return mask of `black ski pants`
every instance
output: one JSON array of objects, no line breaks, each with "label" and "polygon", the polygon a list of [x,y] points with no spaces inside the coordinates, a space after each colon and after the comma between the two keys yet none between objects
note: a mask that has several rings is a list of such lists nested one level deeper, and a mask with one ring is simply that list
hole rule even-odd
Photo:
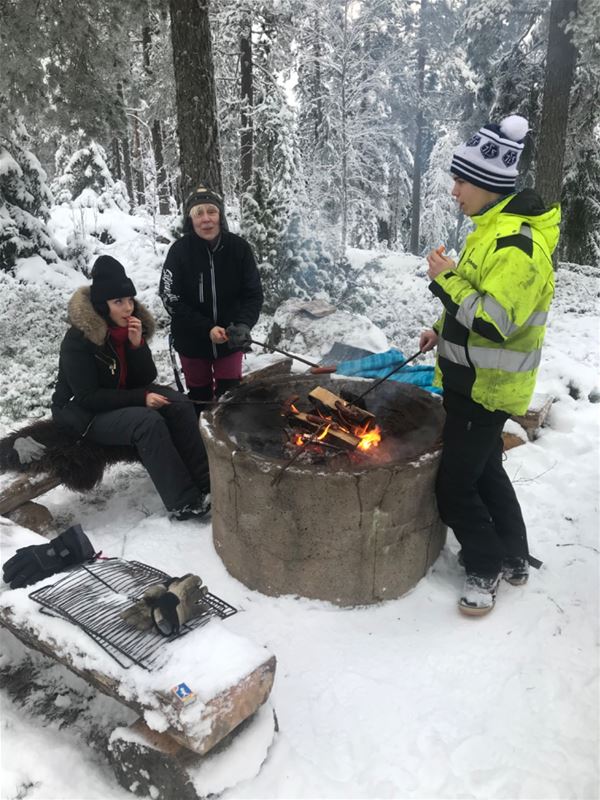
[{"label": "black ski pants", "polygon": [[201,493],[210,492],[208,460],[200,434],[197,417],[193,405],[187,397],[167,387],[152,385],[147,390],[164,395],[171,403],[158,409],[134,406],[97,414],[90,425],[87,436],[91,440],[104,445],[134,445],[167,510],[172,510],[199,503]]},{"label": "black ski pants", "polygon": [[500,572],[503,559],[510,557],[528,558],[528,548],[526,530],[518,500],[511,482],[502,465],[503,443],[501,435],[505,419],[498,419],[497,414],[489,420],[470,420],[448,410],[443,435],[443,449],[436,484],[436,494],[440,515],[444,523],[452,529],[462,548],[463,559],[467,572],[483,575],[495,575]]}]

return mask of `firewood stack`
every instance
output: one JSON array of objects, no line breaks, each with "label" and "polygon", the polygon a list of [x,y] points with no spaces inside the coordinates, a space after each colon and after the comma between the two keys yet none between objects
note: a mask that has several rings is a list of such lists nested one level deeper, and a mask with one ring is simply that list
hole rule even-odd
[{"label": "firewood stack", "polygon": [[282,412],[292,428],[301,432],[292,437],[293,444],[297,446],[316,445],[323,445],[341,450],[351,451],[356,449],[365,450],[379,442],[381,438],[379,428],[375,423],[374,414],[349,402],[341,397],[322,387],[316,387],[307,395],[313,409],[307,412],[299,410],[295,404],[299,399],[298,395],[291,397],[284,404]]}]

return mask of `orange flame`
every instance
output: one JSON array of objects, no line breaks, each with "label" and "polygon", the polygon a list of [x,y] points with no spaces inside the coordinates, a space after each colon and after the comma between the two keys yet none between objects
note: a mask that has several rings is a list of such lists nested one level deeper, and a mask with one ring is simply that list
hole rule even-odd
[{"label": "orange flame", "polygon": [[[336,431],[345,432],[359,439],[356,449],[365,452],[378,446],[382,439],[381,429],[377,424],[370,430],[371,420],[363,426],[345,424],[345,426],[327,416],[319,409],[313,415],[313,422],[316,416],[323,421],[323,425],[316,431],[312,433],[304,432],[294,434],[291,440],[297,447],[303,447],[310,444],[324,441],[332,428]],[[300,413],[294,404],[290,404],[290,412],[295,413]]]},{"label": "orange flame", "polygon": [[372,447],[376,447],[381,440],[381,430],[378,425],[371,430],[366,430],[366,427],[362,429],[357,429],[356,434],[362,439],[357,446],[358,449],[365,451],[369,450]]},{"label": "orange flame", "polygon": [[326,437],[329,430],[332,424],[328,424],[317,438],[318,441],[322,441]]}]

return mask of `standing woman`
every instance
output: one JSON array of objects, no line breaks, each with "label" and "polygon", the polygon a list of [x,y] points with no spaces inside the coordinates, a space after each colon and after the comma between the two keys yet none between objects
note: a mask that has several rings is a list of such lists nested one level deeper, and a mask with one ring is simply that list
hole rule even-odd
[{"label": "standing woman", "polygon": [[171,319],[171,331],[175,349],[179,354],[190,398],[197,401],[210,401],[237,385],[241,379],[243,353],[250,342],[250,329],[256,324],[262,307],[263,295],[259,273],[250,245],[241,237],[226,230],[222,197],[210,189],[200,186],[189,195],[184,206],[184,235],[169,248],[160,281],[159,294]]},{"label": "standing woman", "polygon": [[155,325],[149,310],[135,300],[136,290],[121,264],[111,256],[100,256],[92,268],[92,285],[77,289],[67,306],[70,326],[61,344],[57,384],[52,399],[52,414],[57,425],[70,433],[103,445],[131,445],[135,447],[161,498],[174,519],[186,519],[204,516],[210,508],[208,463],[192,403],[184,396],[167,387],[154,384],[157,372],[147,341],[152,336]]}]

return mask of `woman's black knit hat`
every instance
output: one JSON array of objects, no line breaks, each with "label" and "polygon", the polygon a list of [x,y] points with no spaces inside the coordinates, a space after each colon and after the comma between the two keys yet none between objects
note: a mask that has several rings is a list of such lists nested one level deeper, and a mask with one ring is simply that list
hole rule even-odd
[{"label": "woman's black knit hat", "polygon": [[136,296],[136,290],[134,284],[126,274],[123,265],[113,257],[104,255],[96,260],[91,271],[92,281],[90,291],[90,298],[93,305],[112,299]]}]

